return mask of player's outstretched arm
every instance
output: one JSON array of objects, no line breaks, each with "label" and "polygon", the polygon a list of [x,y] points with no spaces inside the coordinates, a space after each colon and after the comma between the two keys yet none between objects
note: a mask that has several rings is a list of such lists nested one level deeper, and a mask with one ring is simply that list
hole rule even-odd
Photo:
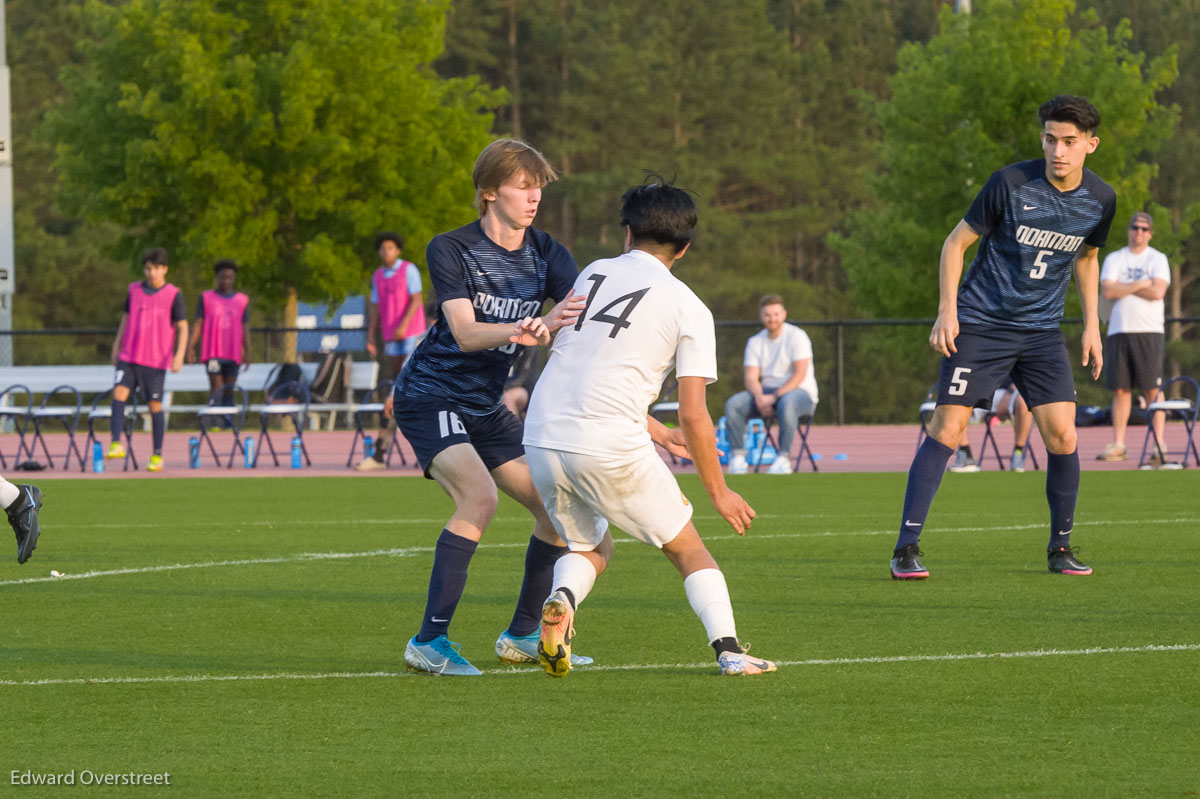
[{"label": "player's outstretched arm", "polygon": [[1098,310],[1099,275],[1098,248],[1084,247],[1076,258],[1076,276],[1084,324],[1084,330],[1082,336],[1082,366],[1091,365],[1091,373],[1094,380],[1098,379],[1101,373],[1103,363],[1102,344],[1099,327]]},{"label": "player's outstretched arm", "polygon": [[679,414],[680,423],[690,456],[696,465],[700,479],[715,509],[739,535],[743,535],[750,525],[756,513],[741,496],[727,487],[718,458],[713,427],[706,403],[706,380],[702,377],[680,377],[679,382]]},{"label": "player's outstretched arm", "polygon": [[957,292],[963,269],[963,262],[966,250],[980,237],[964,220],[960,221],[944,241],[940,257],[939,276],[939,298],[938,315],[930,334],[930,346],[946,357],[950,357],[956,350],[955,341],[959,331],[957,312]]}]

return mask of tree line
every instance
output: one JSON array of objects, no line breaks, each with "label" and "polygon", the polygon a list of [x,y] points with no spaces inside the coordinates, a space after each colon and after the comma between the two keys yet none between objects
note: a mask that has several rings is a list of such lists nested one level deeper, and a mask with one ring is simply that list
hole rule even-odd
[{"label": "tree line", "polygon": [[[405,258],[421,263],[429,236],[474,218],[469,170],[475,154],[492,136],[519,135],[544,151],[562,174],[547,190],[538,224],[567,244],[582,264],[621,247],[616,211],[619,194],[651,170],[696,193],[702,232],[680,271],[720,319],[753,319],[760,294],[782,293],[793,319],[933,317],[939,245],[992,169],[1038,155],[1036,107],[1063,90],[1091,96],[1103,114],[1100,148],[1088,165],[1119,189],[1119,217],[1147,207],[1158,221],[1154,244],[1168,253],[1176,273],[1168,313],[1187,314],[1195,299],[1193,222],[1200,213],[1199,94],[1200,0],[1144,0],[1133,7],[1113,0],[979,0],[968,17],[941,0],[657,0],[601,4],[570,0],[368,0],[126,0],[12,0],[8,5],[17,213],[17,328],[112,326],[140,247],[161,243],[173,253],[172,279],[194,295],[209,284],[213,260],[234,257],[257,300],[257,323],[282,323],[294,300],[331,300],[362,291],[375,264],[372,233],[397,228],[406,236]],[[936,363],[918,331],[859,331],[845,342],[845,390],[857,421],[903,420],[935,374]],[[722,377],[740,383],[740,346],[748,330],[721,332]],[[813,335],[822,384],[833,383],[834,339]],[[1171,355],[1182,369],[1197,363],[1193,334],[1178,330]],[[17,357],[30,360],[62,359],[49,345],[21,342]],[[1110,249],[1124,245],[1122,222],[1114,226]]]}]

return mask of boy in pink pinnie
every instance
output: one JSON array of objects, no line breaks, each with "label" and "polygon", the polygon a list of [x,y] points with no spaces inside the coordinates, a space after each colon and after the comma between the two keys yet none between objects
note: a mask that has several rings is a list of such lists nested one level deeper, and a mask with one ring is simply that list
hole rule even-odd
[{"label": "boy in pink pinnie", "polygon": [[188,330],[183,297],[178,287],[166,282],[168,267],[166,249],[153,247],[143,254],[142,261],[145,280],[130,284],[119,328],[112,350],[112,360],[115,366],[111,424],[112,441],[106,455],[108,459],[124,458],[127,452],[119,439],[125,424],[125,405],[132,389],[136,388],[151,412],[153,451],[147,467],[149,471],[160,471],[163,467],[162,449],[165,430],[162,397],[166,371],[178,372],[182,367]]},{"label": "boy in pink pinnie", "polygon": [[205,363],[210,383],[211,400],[216,404],[230,404],[232,400],[232,387],[236,382],[239,370],[249,350],[250,336],[248,317],[248,295],[235,290],[238,266],[232,259],[221,259],[214,265],[216,289],[203,291],[196,309],[196,321],[188,348],[188,361]]}]

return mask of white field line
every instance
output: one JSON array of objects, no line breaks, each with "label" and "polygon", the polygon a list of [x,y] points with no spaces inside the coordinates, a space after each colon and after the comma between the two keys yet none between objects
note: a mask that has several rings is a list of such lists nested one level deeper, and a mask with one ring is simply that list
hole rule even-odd
[{"label": "white field line", "polygon": [[[1046,649],[1006,652],[988,652],[885,656],[777,661],[779,667],[845,666],[923,662],[948,662],[999,659],[1031,659],[1036,658],[1183,652],[1199,652],[1200,644],[1150,644],[1142,646],[1120,647],[1093,647],[1081,649]],[[18,687],[119,684],[193,683],[361,679],[424,676],[402,671],[376,671],[370,672],[287,673],[231,675],[176,675],[133,677],[53,678],[34,680],[0,680],[0,687]],[[594,665],[578,667],[578,673],[657,671],[678,669],[717,670],[713,662],[685,663]],[[482,670],[485,676],[537,675],[543,673],[537,668],[506,667]]]},{"label": "white field line", "polygon": [[[0,581],[0,587],[127,575],[156,573],[181,570],[378,557],[406,557],[434,552],[433,545],[348,552],[304,553],[262,558],[254,558],[148,566],[63,574],[59,576],[32,577]],[[798,533],[750,534],[743,540],[803,539],[808,538],[882,536],[895,535],[897,530],[890,528],[885,530],[825,531]],[[1100,520],[1081,524],[1077,527],[1127,525],[1126,526],[1195,523],[1200,519],[1185,517],[1130,521],[1112,520]],[[1045,524],[956,527],[952,532],[1000,532],[1046,528]],[[484,549],[525,548],[527,544],[522,542],[479,545]],[[708,541],[730,540],[740,538],[732,534],[703,536]],[[638,542],[622,536],[615,539],[616,543],[629,544]]]}]

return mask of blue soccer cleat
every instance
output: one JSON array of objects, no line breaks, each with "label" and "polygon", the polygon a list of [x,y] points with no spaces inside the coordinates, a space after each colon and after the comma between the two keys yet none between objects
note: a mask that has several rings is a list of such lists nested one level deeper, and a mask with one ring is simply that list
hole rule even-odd
[{"label": "blue soccer cleat", "polygon": [[477,676],[483,673],[459,654],[460,645],[447,639],[444,634],[428,642],[418,643],[415,637],[408,642],[404,655],[405,664],[409,670],[433,675],[448,676]]},{"label": "blue soccer cleat", "polygon": [[[537,645],[540,637],[540,629],[526,636],[514,636],[506,630],[498,638],[495,645],[496,654],[501,662],[507,664],[531,664],[538,663]],[[571,653],[571,666],[589,665],[595,662],[592,658]]]}]

